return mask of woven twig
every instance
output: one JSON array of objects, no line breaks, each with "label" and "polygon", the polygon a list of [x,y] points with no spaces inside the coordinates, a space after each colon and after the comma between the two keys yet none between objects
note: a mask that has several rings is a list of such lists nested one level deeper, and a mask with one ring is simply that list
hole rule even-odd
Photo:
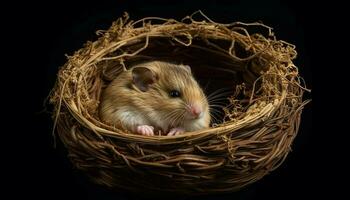
[{"label": "woven twig", "polygon": [[[292,61],[296,56],[295,46],[276,39],[270,27],[259,23],[248,24],[237,22],[229,24],[215,23],[199,11],[181,21],[150,17],[135,22],[129,20],[127,14],[113,23],[109,30],[96,32],[100,37],[96,42],[87,42],[84,47],[68,57],[68,62],[59,70],[57,82],[50,97],[55,109],[53,115],[57,134],[68,150],[70,159],[77,168],[85,172],[96,182],[113,188],[147,192],[171,192],[193,194],[228,192],[239,189],[246,185],[258,180],[281,164],[291,149],[291,144],[297,133],[302,109],[307,102],[301,98],[306,89],[297,68]],[[129,133],[117,127],[110,126],[101,122],[97,113],[101,91],[116,75],[138,60],[161,58],[170,58],[181,61],[188,60],[200,61],[204,65],[215,59],[216,66],[211,65],[212,70],[220,69],[228,73],[241,75],[242,81],[235,86],[237,92],[244,95],[239,98],[237,94],[230,97],[230,104],[225,107],[225,115],[220,123],[215,124],[209,129],[186,133],[178,136],[145,136]],[[247,32],[250,27],[258,28],[267,34]],[[201,65],[190,65],[194,67]]]}]

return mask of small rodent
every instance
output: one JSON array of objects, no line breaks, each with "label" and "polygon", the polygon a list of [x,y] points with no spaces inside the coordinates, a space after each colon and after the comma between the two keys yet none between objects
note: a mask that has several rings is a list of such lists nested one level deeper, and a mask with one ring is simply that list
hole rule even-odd
[{"label": "small rodent", "polygon": [[160,131],[167,135],[177,135],[189,131],[193,131],[208,128],[210,121],[209,105],[206,97],[199,85],[192,75],[190,66],[184,65],[179,65],[161,61],[150,61],[144,63],[135,65],[128,70],[123,72],[112,81],[103,92],[101,102],[99,113],[102,120],[111,124],[120,124],[128,130],[134,133],[151,136]]}]

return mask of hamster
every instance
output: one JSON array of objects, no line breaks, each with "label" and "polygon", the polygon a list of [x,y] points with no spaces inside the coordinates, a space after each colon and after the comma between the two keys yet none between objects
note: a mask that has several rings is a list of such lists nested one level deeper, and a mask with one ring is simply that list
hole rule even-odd
[{"label": "hamster", "polygon": [[169,136],[181,134],[187,131],[193,131],[208,128],[210,121],[209,105],[206,97],[199,85],[192,75],[190,66],[184,65],[179,65],[161,61],[149,61],[132,67],[128,70],[123,72],[112,81],[102,93],[101,102],[99,111],[100,117],[103,121],[112,124],[120,124],[128,130],[134,133],[148,136],[152,136],[159,131]]}]

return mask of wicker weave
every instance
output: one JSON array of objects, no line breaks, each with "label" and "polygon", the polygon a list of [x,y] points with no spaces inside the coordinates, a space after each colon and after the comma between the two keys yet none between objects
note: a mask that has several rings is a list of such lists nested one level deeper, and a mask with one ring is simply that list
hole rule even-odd
[{"label": "wicker weave", "polygon": [[[85,172],[95,182],[112,188],[143,192],[172,192],[184,194],[198,194],[228,192],[234,191],[258,180],[276,168],[283,162],[290,151],[293,140],[297,134],[302,110],[307,101],[303,101],[302,96],[305,89],[303,81],[298,74],[298,70],[292,61],[296,56],[295,46],[275,38],[271,28],[259,23],[248,24],[237,22],[230,24],[222,24],[211,21],[200,11],[179,21],[152,17],[133,22],[129,20],[127,14],[113,23],[109,30],[97,32],[99,39],[94,42],[87,42],[84,47],[68,57],[67,63],[60,69],[56,84],[50,96],[50,101],[54,106],[55,131],[69,152],[68,156],[76,168]],[[219,70],[235,81],[228,104],[223,110],[225,115],[209,129],[192,132],[177,136],[145,136],[127,133],[119,128],[102,123],[97,113],[101,92],[114,77],[134,63],[148,59],[170,59],[188,64],[194,69],[200,71],[198,76],[203,78]],[[249,29],[259,33],[248,33]],[[217,89],[228,86],[220,85]]]}]

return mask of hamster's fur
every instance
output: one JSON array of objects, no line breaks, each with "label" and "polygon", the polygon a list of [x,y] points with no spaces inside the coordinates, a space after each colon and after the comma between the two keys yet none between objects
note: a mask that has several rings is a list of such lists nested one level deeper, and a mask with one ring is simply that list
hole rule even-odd
[{"label": "hamster's fur", "polygon": [[151,61],[145,63],[139,64],[126,71],[123,72],[113,80],[103,92],[99,112],[101,119],[106,122],[112,124],[122,124],[128,130],[135,133],[145,135],[153,135],[157,130],[168,135],[175,135],[180,134],[186,131],[195,131],[209,127],[210,119],[209,107],[207,99],[204,93],[194,78],[191,73],[190,67],[185,65],[180,65],[159,61]]}]

